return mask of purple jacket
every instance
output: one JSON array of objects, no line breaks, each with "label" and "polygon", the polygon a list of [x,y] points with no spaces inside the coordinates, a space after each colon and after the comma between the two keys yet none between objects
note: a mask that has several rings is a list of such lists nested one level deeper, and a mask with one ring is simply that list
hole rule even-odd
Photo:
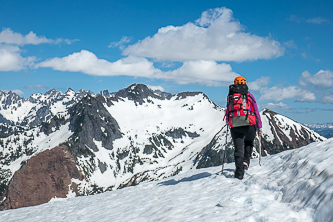
[{"label": "purple jacket", "polygon": [[[261,129],[262,127],[262,123],[258,108],[256,101],[254,97],[251,93],[249,93],[249,97],[248,97],[250,102],[252,103],[254,111],[253,109],[253,111],[255,114],[257,118],[257,122],[256,125],[258,129]],[[227,107],[225,117],[226,117],[226,121],[228,124],[229,118],[229,114],[230,110],[229,109],[227,105]]]}]

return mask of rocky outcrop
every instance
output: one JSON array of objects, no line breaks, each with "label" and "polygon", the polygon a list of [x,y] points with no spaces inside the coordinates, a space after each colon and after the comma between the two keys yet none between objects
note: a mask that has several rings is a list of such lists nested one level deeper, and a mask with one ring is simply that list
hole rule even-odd
[{"label": "rocky outcrop", "polygon": [[130,100],[134,101],[137,105],[141,105],[146,102],[143,100],[149,98],[165,99],[161,96],[160,95],[155,93],[145,85],[141,84],[132,84],[132,85],[128,87],[125,89],[118,91],[115,96],[115,99],[123,98],[127,98]]},{"label": "rocky outcrop", "polygon": [[13,209],[22,207],[33,206],[48,202],[54,197],[61,198],[65,198],[68,194],[73,192],[78,194],[77,186],[78,185],[72,182],[72,178],[83,180],[84,176],[79,171],[76,166],[73,156],[69,152],[67,146],[59,146],[50,150],[46,150],[31,158],[22,166],[20,170],[16,172],[10,181],[7,189],[3,195],[6,200],[1,204],[0,209]]},{"label": "rocky outcrop", "polygon": [[[309,144],[316,141],[321,141],[324,139],[306,127],[298,123],[297,122],[286,117],[281,118],[281,115],[269,109],[265,109],[262,113],[263,117],[267,118],[269,126],[273,136],[274,134],[274,140],[267,140],[265,134],[263,137],[264,144],[267,149],[268,153],[275,154],[284,151],[284,150],[298,148]],[[289,123],[285,123],[288,121]]]},{"label": "rocky outcrop", "polygon": [[70,130],[74,133],[71,137],[68,142],[70,151],[75,157],[83,155],[84,156],[92,156],[91,150],[95,152],[99,150],[94,141],[102,141],[102,146],[111,151],[113,148],[113,141],[122,137],[119,126],[117,122],[110,114],[106,109],[102,103],[105,102],[104,97],[100,96],[94,97],[87,95],[78,103],[69,110],[71,116],[70,121]]}]

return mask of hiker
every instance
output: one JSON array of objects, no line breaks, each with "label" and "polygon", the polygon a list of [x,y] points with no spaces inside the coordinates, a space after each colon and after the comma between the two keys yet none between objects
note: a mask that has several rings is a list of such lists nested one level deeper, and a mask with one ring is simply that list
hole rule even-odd
[{"label": "hiker", "polygon": [[261,137],[261,132],[262,124],[259,112],[256,101],[253,95],[248,92],[248,87],[246,83],[246,79],[241,76],[235,77],[234,84],[229,86],[229,92],[227,100],[227,107],[225,115],[226,121],[230,128],[231,134],[235,148],[234,156],[236,169],[235,172],[234,177],[242,180],[244,176],[244,170],[248,169],[256,135],[257,130]]}]

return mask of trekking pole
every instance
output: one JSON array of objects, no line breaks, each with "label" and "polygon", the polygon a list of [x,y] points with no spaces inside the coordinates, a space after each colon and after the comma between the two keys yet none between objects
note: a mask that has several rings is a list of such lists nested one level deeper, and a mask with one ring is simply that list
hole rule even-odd
[{"label": "trekking pole", "polygon": [[262,158],[261,149],[261,135],[259,135],[260,132],[258,132],[258,137],[259,149],[259,164],[261,167],[261,156]]},{"label": "trekking pole", "polygon": [[226,125],[227,129],[226,134],[226,143],[223,156],[222,161],[222,173],[220,174],[223,174],[224,168],[224,161],[226,157],[226,153],[227,143],[228,127],[227,123]]}]

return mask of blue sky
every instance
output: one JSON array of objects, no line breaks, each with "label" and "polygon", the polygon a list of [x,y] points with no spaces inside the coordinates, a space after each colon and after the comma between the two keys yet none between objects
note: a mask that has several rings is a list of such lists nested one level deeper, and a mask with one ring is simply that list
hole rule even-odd
[{"label": "blue sky", "polygon": [[113,93],[134,83],[141,83],[173,93],[188,91],[203,91],[211,100],[224,107],[228,88],[236,76],[241,75],[246,77],[250,90],[256,97],[260,108],[269,108],[302,123],[314,123],[333,122],[333,62],[333,14],[333,1],[294,1],[276,0],[272,1],[186,0],[151,1],[147,0],[97,1],[67,1],[63,0],[53,1],[44,0],[22,1],[15,0],[7,1],[0,0],[0,73],[1,79],[0,90],[5,91],[11,90],[26,98],[35,93],[44,93],[53,88],[65,92],[70,88],[76,91],[80,89],[91,90],[97,93],[106,89]]}]

